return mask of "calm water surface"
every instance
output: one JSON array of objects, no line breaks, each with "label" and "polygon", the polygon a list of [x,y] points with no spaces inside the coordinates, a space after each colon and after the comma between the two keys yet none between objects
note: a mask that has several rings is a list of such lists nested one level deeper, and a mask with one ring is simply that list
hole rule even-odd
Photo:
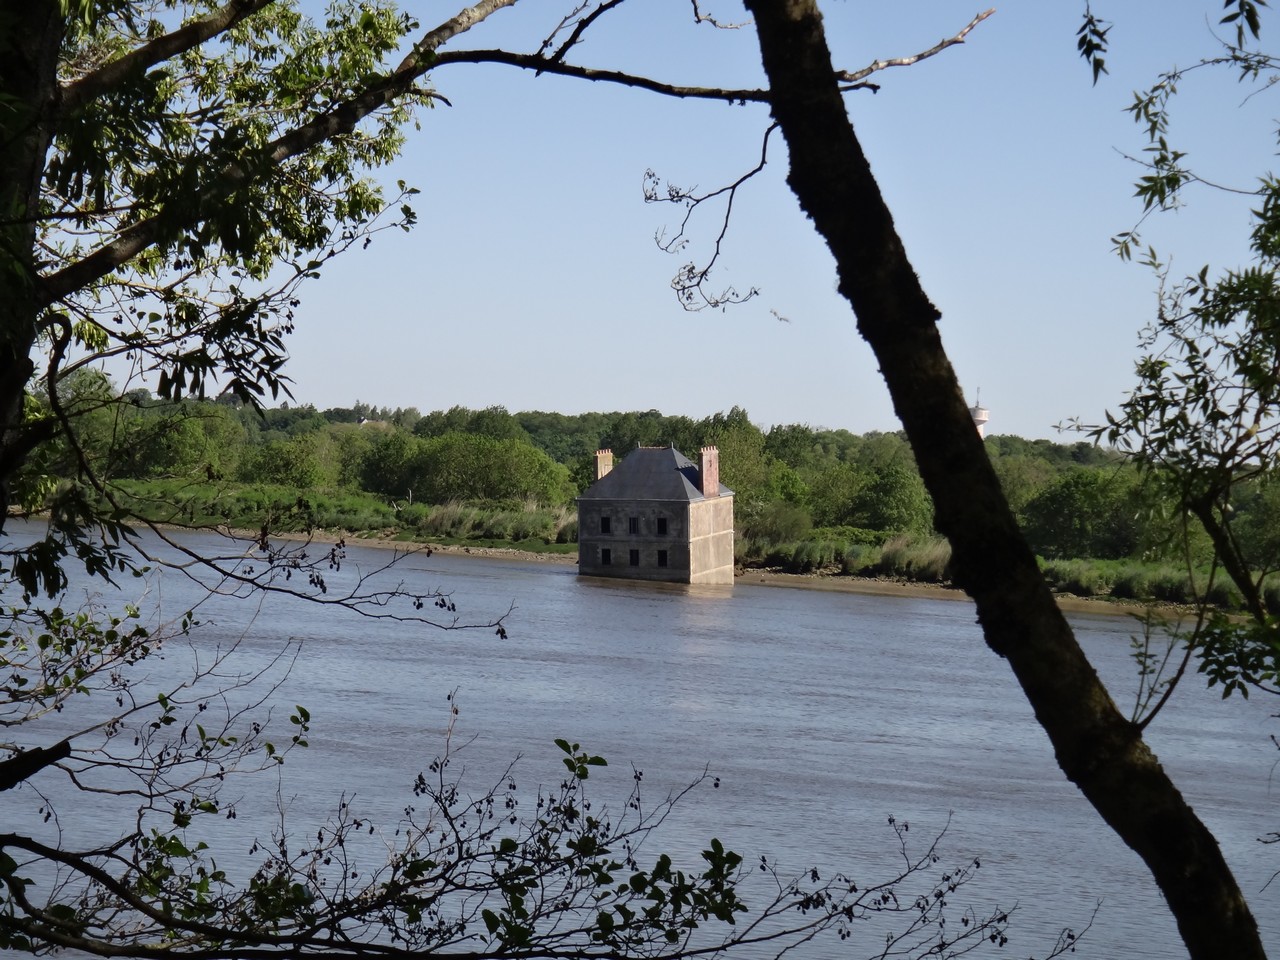
[{"label": "calm water surface", "polygon": [[[419,625],[370,620],[280,597],[257,603],[215,600],[202,607],[193,647],[204,654],[239,638],[243,668],[265,662],[290,638],[302,640],[301,654],[275,700],[286,708],[301,702],[312,712],[311,749],[289,758],[281,787],[290,819],[307,836],[344,792],[364,812],[392,825],[411,796],[411,781],[441,750],[450,692],[456,690],[468,777],[478,792],[518,754],[521,784],[558,781],[555,737],[565,737],[609,758],[611,766],[591,779],[600,795],[619,802],[631,785],[631,764],[643,770],[646,794],[653,799],[710,769],[721,781],[685,802],[653,847],[695,854],[714,835],[750,859],[766,853],[787,872],[840,869],[864,882],[888,875],[897,855],[887,816],[910,822],[913,837],[948,829],[943,848],[955,857],[982,856],[981,882],[966,888],[975,907],[1018,904],[1011,955],[1042,954],[1060,926],[1083,926],[1101,901],[1095,926],[1077,956],[1167,958],[1186,956],[1166,909],[1139,860],[1119,842],[1058,770],[1048,743],[1005,664],[983,645],[968,602],[890,598],[761,586],[744,579],[731,588],[685,587],[579,579],[574,567],[416,554],[401,561],[393,576],[411,591],[451,590],[463,618],[488,619],[512,606],[506,640],[487,630],[446,632]],[[1280,850],[1255,841],[1280,825],[1271,785],[1276,753],[1267,703],[1221,699],[1192,681],[1150,728],[1148,739],[1221,843],[1262,924],[1270,950],[1280,954],[1280,911],[1267,881],[1280,866]],[[1075,616],[1077,634],[1123,705],[1132,702],[1133,671],[1127,656],[1133,621],[1119,616]],[[238,850],[279,818],[273,800],[245,781],[235,843]],[[188,581],[169,572],[154,581],[149,601],[176,615],[194,596]],[[80,796],[61,805],[63,825],[71,835],[94,828],[95,812]],[[382,551],[355,548],[331,588],[387,559]],[[0,796],[0,817],[28,819],[37,800],[28,791]],[[875,945],[830,941],[804,956],[862,956]],[[185,650],[167,655],[168,666],[185,662]]]}]

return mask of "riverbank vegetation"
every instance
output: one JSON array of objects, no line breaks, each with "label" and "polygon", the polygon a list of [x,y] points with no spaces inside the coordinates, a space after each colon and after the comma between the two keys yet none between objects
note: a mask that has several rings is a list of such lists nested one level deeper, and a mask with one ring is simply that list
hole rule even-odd
[{"label": "riverbank vegetation", "polygon": [[[157,522],[293,533],[309,531],[434,543],[511,546],[535,552],[573,553],[577,535],[573,498],[592,482],[595,450],[672,444],[686,452],[713,443],[721,450],[722,480],[735,491],[739,566],[805,574],[870,576],[940,584],[950,580],[950,547],[932,528],[933,510],[908,443],[897,433],[864,434],[792,424],[761,429],[740,407],[699,420],[654,411],[565,414],[454,407],[429,413],[364,404],[323,410],[286,403],[256,412],[231,398],[173,403],[136,388],[121,397],[103,374],[85,371],[79,376],[71,405],[81,418],[81,451],[96,465],[101,499]],[[1204,598],[1224,609],[1240,608],[1239,589],[1212,570],[1213,547],[1204,533],[1188,538],[1175,494],[1113,450],[1085,441],[1057,442],[996,435],[984,441],[1003,488],[1053,590],[1081,596],[1178,603]],[[1232,532],[1259,569],[1268,569],[1280,551],[1280,490],[1259,481],[1237,498]],[[74,476],[74,451],[50,447],[44,459],[27,466],[32,474]],[[48,505],[71,481],[39,488]],[[1264,583],[1266,595],[1280,600],[1280,579]]]}]

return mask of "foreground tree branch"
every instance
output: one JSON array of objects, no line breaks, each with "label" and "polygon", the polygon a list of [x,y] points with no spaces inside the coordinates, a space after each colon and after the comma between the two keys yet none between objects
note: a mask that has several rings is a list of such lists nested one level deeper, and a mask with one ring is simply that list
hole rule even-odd
[{"label": "foreground tree branch", "polygon": [[955,579],[974,599],[988,645],[1008,661],[1054,747],[1059,764],[1118,835],[1143,858],[1167,900],[1193,958],[1262,958],[1264,953],[1253,916],[1213,837],[1186,803],[1132,723],[1119,713],[1060,613],[1013,518],[976,432],[937,329],[940,313],[923,291],[844,108],[815,0],[745,0],[754,16],[771,93],[771,109],[791,149],[789,184],[837,260],[839,287],[856,314],[859,331],[873,348],[935,505],[937,526],[952,543]]},{"label": "foreground tree branch", "polygon": [[[593,802],[585,787],[591,770],[608,765],[575,744],[557,740],[568,774],[531,798],[518,792],[514,766],[477,797],[452,773],[451,722],[444,752],[413,780],[413,800],[395,829],[395,840],[364,840],[375,831],[348,801],[297,851],[284,830],[253,845],[264,858],[246,888],[234,889],[190,829],[161,828],[112,847],[76,851],[15,832],[0,834],[0,882],[8,887],[12,908],[0,918],[0,946],[54,945],[95,955],[256,960],[274,957],[393,958],[410,956],[575,958],[627,956],[680,960],[751,946],[778,958],[827,929],[846,939],[869,921],[889,931],[882,956],[959,956],[987,943],[1005,943],[1008,912],[959,910],[951,902],[977,875],[976,860],[943,867],[937,841],[911,846],[906,825],[889,818],[901,863],[880,880],[862,884],[847,876],[786,878],[764,857],[747,869],[742,858],[713,839],[692,870],[642,848],[677,803],[708,777],[651,804],[642,795],[638,775],[619,812]],[[18,857],[57,867],[63,895],[44,905],[28,895],[29,879]],[[1048,956],[1066,952],[1079,936],[1065,931]]]}]

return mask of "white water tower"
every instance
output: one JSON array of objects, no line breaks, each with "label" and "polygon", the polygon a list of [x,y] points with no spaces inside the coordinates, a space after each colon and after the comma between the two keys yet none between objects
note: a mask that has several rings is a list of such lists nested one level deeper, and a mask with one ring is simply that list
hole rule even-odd
[{"label": "white water tower", "polygon": [[980,391],[979,391],[974,404],[969,410],[974,423],[980,437],[985,437],[984,428],[989,419],[989,410],[981,406],[980,399]]}]

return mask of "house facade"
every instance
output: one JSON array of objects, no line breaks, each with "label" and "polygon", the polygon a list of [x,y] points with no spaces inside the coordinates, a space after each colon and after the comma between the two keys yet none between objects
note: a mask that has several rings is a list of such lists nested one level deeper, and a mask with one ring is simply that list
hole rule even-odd
[{"label": "house facade", "polygon": [[578,499],[579,574],[690,583],[730,584],[734,577],[733,491],[719,483],[719,455],[716,447],[703,447],[697,464],[672,447],[641,447],[631,452],[615,466],[611,450],[596,451],[596,480]]}]

